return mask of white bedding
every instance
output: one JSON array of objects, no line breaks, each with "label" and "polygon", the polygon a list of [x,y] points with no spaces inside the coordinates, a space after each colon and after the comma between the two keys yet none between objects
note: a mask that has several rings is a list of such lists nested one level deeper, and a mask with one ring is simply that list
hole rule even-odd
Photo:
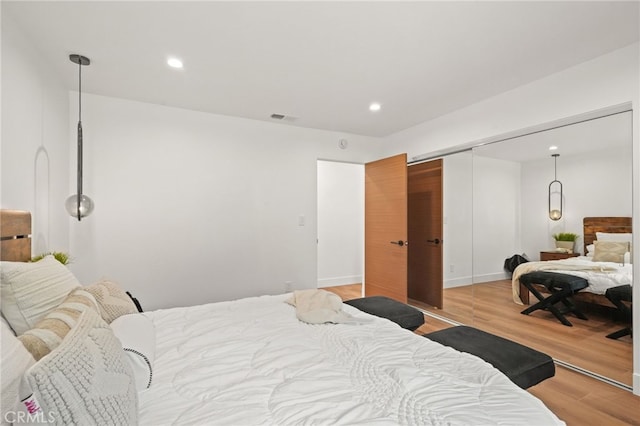
[{"label": "white bedding", "polygon": [[297,321],[294,307],[284,302],[288,295],[258,297],[186,308],[177,308],[146,313],[155,324],[157,344],[152,386],[139,393],[140,425],[196,424],[247,425],[334,424],[389,424],[542,425],[563,424],[541,401],[518,387],[493,367],[476,357],[458,352],[403,329],[391,322],[365,314],[350,306],[343,306],[346,312],[355,316],[375,319],[363,325],[330,324],[312,325]]},{"label": "white bedding", "polygon": [[624,285],[632,285],[632,265],[609,262],[593,262],[590,257],[581,256],[561,260],[537,262],[529,262],[519,265],[514,271],[512,279],[512,285],[514,302],[522,304],[519,298],[519,278],[522,274],[538,270],[544,270],[578,276],[587,279],[589,285],[581,292],[589,292],[603,295],[608,288]]}]

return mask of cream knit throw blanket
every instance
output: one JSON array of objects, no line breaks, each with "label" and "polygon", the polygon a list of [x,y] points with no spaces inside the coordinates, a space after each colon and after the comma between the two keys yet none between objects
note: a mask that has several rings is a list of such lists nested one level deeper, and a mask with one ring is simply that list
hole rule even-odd
[{"label": "cream knit throw blanket", "polygon": [[290,298],[286,300],[287,303],[296,307],[296,315],[299,320],[311,324],[336,323],[349,324],[359,324],[372,321],[370,318],[355,318],[342,310],[342,301],[340,297],[334,293],[323,290],[310,289],[295,291]]}]

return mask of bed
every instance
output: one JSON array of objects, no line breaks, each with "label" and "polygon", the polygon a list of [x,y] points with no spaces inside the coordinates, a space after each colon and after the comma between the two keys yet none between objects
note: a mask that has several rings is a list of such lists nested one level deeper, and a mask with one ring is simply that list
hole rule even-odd
[{"label": "bed", "polygon": [[[30,386],[31,392],[18,407],[32,409],[47,421],[60,424],[93,416],[93,423],[191,424],[420,424],[564,424],[534,396],[514,384],[504,375],[481,359],[439,344],[402,328],[388,320],[372,316],[347,305],[341,306],[350,321],[336,324],[308,324],[297,320],[295,307],[285,302],[291,294],[247,298],[239,300],[121,315],[114,318],[99,317],[94,308],[83,308],[76,323],[56,347],[37,361],[30,360],[25,367],[14,359],[6,359],[5,347],[15,346],[16,336],[7,336],[6,323],[3,319],[3,406],[5,402],[7,380],[5,366],[23,366],[22,381]],[[43,364],[67,365],[59,362],[74,351],[73,360],[85,360],[68,368],[46,369]],[[76,384],[58,391],[55,380]],[[51,408],[52,404],[66,414],[64,422]],[[3,237],[3,241],[23,239],[31,231],[20,231],[21,238]],[[129,358],[124,356],[130,345],[138,345]],[[94,366],[89,372],[81,373],[85,362]],[[123,329],[114,325],[124,319],[129,323]],[[22,266],[3,262],[7,270]],[[80,297],[87,285],[73,290]],[[23,253],[21,258],[12,260],[27,260],[31,254]],[[89,359],[91,354],[99,355],[92,365]],[[83,343],[82,350],[75,348],[78,342]],[[40,389],[38,380],[47,386]]]},{"label": "bed", "polygon": [[[529,292],[524,285],[519,282],[519,278],[522,274],[534,271],[547,271],[578,276],[587,280],[589,284],[587,288],[573,295],[574,300],[611,307],[615,307],[604,295],[608,288],[626,285],[632,285],[632,272],[633,268],[630,262],[630,253],[615,262],[602,262],[593,260],[594,245],[598,239],[598,234],[607,241],[629,243],[630,249],[631,234],[632,230],[630,217],[584,217],[583,222],[583,230],[584,256],[580,256],[562,260],[523,263],[515,269],[512,278],[513,302],[520,304],[529,304]],[[537,284],[535,288],[544,293],[547,293],[546,287]]]}]

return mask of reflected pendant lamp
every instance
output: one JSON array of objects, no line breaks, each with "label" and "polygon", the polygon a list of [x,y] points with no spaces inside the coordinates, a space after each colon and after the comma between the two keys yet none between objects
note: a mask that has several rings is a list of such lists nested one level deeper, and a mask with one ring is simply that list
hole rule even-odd
[{"label": "reflected pendant lamp", "polygon": [[66,199],[65,206],[67,211],[72,217],[76,217],[80,222],[83,217],[87,216],[94,210],[94,204],[93,200],[82,192],[83,171],[83,134],[81,118],[82,107],[81,102],[81,81],[82,67],[90,64],[89,58],[77,54],[73,54],[69,56],[70,61],[78,65],[79,73],[79,82],[78,86],[79,100],[79,117],[77,127],[77,193],[70,196]]},{"label": "reflected pendant lamp", "polygon": [[[554,157],[554,180],[549,184],[548,197],[548,213],[550,219],[556,221],[562,218],[562,205],[563,191],[562,184],[557,178],[557,158],[560,154],[552,154],[552,157]],[[554,198],[554,201],[551,199]]]}]

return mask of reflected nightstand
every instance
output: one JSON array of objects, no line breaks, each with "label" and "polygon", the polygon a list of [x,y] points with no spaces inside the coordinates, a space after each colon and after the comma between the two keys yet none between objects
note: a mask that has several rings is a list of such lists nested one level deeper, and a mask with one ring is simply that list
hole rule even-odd
[{"label": "reflected nightstand", "polygon": [[577,257],[581,254],[577,253],[566,253],[551,251],[541,251],[540,254],[540,261],[559,260],[565,259],[573,257]]}]

